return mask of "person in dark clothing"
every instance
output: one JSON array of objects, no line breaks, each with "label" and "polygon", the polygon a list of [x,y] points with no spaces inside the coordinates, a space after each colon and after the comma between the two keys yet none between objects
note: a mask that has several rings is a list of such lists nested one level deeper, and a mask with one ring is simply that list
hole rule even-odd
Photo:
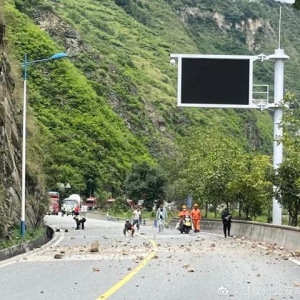
[{"label": "person in dark clothing", "polygon": [[127,220],[124,227],[123,231],[125,238],[126,236],[126,232],[131,233],[132,238],[134,235],[134,231],[135,233],[134,226],[129,222],[131,221]]},{"label": "person in dark clothing", "polygon": [[79,212],[73,219],[75,220],[76,224],[76,226],[75,230],[79,230],[80,229],[80,225],[81,225],[81,229],[84,230],[84,223],[86,222],[86,218],[80,215],[79,216]]},{"label": "person in dark clothing", "polygon": [[228,208],[225,208],[222,214],[223,228],[223,230],[225,238],[228,236],[229,238],[230,236],[231,220],[232,219],[231,215],[228,210]]}]

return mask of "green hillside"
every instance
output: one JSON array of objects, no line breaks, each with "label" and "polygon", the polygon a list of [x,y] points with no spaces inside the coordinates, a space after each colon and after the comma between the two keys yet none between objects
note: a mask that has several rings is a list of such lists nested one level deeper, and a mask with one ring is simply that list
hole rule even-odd
[{"label": "green hillside", "polygon": [[[34,110],[34,114],[39,122],[38,125],[43,136],[41,148],[45,158],[45,168],[48,178],[48,186],[55,187],[56,183],[71,181],[74,190],[84,190],[86,182],[90,179],[95,180],[103,188],[111,189],[112,187],[116,188],[130,166],[135,162],[146,160],[152,162],[146,149],[132,134],[117,115],[110,109],[104,98],[98,96],[83,75],[67,59],[55,62],[38,65],[29,68],[29,102]],[[6,9],[6,20],[15,25],[9,27],[8,33],[11,49],[19,60],[23,60],[20,53],[28,53],[30,59],[50,56],[61,49],[43,32],[38,29],[25,15],[16,11],[12,6],[8,5]],[[36,141],[30,138],[28,144],[30,149]],[[32,162],[37,158],[31,156]]]},{"label": "green hillside", "polygon": [[[250,2],[241,0],[237,1],[155,0],[148,1],[142,0],[88,0],[80,2],[72,0],[42,1],[20,0],[6,2],[4,18],[7,25],[7,33],[11,58],[21,62],[25,52],[31,60],[47,57],[58,51],[67,51],[70,59],[33,66],[29,71],[29,103],[43,137],[41,148],[44,155],[44,165],[49,187],[59,182],[71,182],[75,188],[83,191],[89,179],[97,183],[97,188],[118,193],[126,173],[134,162],[159,158],[161,153],[166,153],[179,136],[185,135],[192,126],[203,126],[213,124],[235,137],[246,150],[271,153],[272,137],[272,115],[266,111],[206,109],[180,109],[176,107],[176,81],[177,69],[169,64],[169,53],[238,54],[271,54],[277,46],[278,3],[271,1]],[[299,66],[300,37],[298,33],[299,13],[291,11],[286,5],[283,11],[283,47],[292,60],[287,65],[286,80],[287,88],[297,93],[300,89],[296,71]],[[273,64],[255,62],[256,83],[273,84]]]}]

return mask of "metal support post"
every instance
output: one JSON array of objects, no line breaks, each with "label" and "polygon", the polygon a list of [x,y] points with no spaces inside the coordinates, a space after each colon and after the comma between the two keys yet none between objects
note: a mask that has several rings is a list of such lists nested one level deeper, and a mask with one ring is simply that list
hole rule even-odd
[{"label": "metal support post", "polygon": [[[273,153],[273,166],[275,171],[282,162],[283,158],[283,146],[281,141],[277,141],[282,137],[283,132],[279,125],[283,115],[283,112],[280,106],[280,102],[283,100],[284,94],[284,60],[289,58],[286,54],[285,56],[284,50],[279,48],[280,49],[276,49],[274,54],[267,57],[267,59],[275,62],[274,83],[274,119],[274,130]],[[282,224],[282,210],[281,206],[275,198],[273,198],[273,205],[272,216],[273,224],[280,225]]]}]

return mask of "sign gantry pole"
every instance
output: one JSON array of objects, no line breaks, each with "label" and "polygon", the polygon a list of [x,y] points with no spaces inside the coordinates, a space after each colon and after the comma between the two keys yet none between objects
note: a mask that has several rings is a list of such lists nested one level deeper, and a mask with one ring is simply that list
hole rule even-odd
[{"label": "sign gantry pole", "polygon": [[[274,105],[269,105],[269,108],[274,107],[274,115],[273,126],[274,130],[273,135],[274,135],[273,146],[273,167],[275,171],[283,161],[283,145],[281,141],[283,131],[279,123],[281,122],[283,115],[283,111],[279,103],[283,100],[284,94],[284,61],[290,58],[285,54],[283,49],[277,48],[274,54],[267,57],[268,60],[275,62],[274,79]],[[273,205],[272,214],[273,218],[272,223],[278,225],[282,225],[282,210],[281,206],[278,202],[274,196],[273,199]]]}]

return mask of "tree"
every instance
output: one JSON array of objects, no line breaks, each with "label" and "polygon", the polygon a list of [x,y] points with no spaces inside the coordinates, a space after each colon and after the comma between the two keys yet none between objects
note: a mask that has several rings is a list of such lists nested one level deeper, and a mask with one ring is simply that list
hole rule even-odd
[{"label": "tree", "polygon": [[126,6],[130,5],[130,0],[115,0],[115,4],[122,7],[126,7]]},{"label": "tree", "polygon": [[149,211],[151,211],[155,203],[155,201],[159,202],[163,200],[165,193],[166,179],[163,173],[156,167],[150,166],[148,163],[144,162],[134,166],[132,172],[127,176],[125,181],[124,186],[127,196],[131,199],[136,203],[140,200],[144,200],[144,207]]},{"label": "tree", "polygon": [[298,10],[300,10],[300,0],[295,0],[295,3],[293,5],[294,8]]},{"label": "tree", "polygon": [[289,155],[280,166],[277,171],[275,177],[275,182],[277,187],[275,195],[278,202],[284,206],[287,210],[290,218],[289,225],[294,226],[298,226],[298,214],[300,210],[300,164],[299,153],[294,153],[294,156],[290,151]]},{"label": "tree", "polygon": [[270,210],[272,195],[272,185],[271,176],[273,169],[269,156],[261,155],[245,154],[241,160],[236,160],[234,163],[234,177],[228,184],[229,191],[233,198],[236,198],[239,203],[239,218],[241,218],[241,213],[243,210],[246,220],[250,217],[254,218],[262,213],[263,209]]},{"label": "tree", "polygon": [[192,192],[195,200],[203,205],[208,202],[213,205],[216,211],[217,206],[223,202],[227,204],[231,201],[227,186],[234,174],[233,162],[240,159],[243,154],[242,150],[237,144],[234,139],[212,127],[199,130],[192,130],[192,134],[182,140],[181,146],[181,150],[184,155],[182,159],[181,169],[179,171],[179,177],[182,182],[182,188],[187,193]]},{"label": "tree", "polygon": [[274,183],[276,187],[275,194],[276,198],[288,211],[290,219],[290,225],[294,226],[298,226],[298,213],[300,210],[300,134],[299,136],[300,128],[300,101],[292,94],[288,93],[283,100],[282,107],[284,111],[283,117],[280,124],[283,130],[283,134],[281,141],[284,145],[284,160],[274,174]]},{"label": "tree", "polygon": [[178,206],[182,204],[183,199],[187,197],[186,191],[181,188],[184,186],[183,180],[178,177],[178,172],[182,167],[183,157],[184,153],[180,151],[178,145],[173,142],[169,141],[164,141],[160,143],[161,150],[158,157],[159,164],[164,171],[166,175],[167,180],[165,192],[165,198],[167,202],[175,202]]}]

